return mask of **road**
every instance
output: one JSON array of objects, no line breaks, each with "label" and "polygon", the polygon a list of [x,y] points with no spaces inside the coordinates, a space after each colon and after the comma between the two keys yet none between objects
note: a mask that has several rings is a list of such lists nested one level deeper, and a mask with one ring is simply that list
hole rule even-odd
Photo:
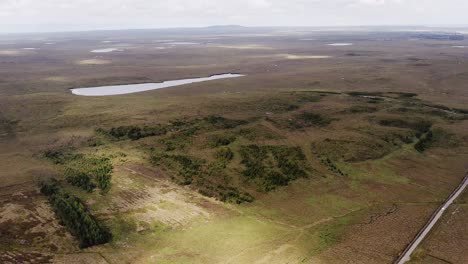
[{"label": "road", "polygon": [[426,224],[420,231],[413,240],[394,263],[399,264],[403,264],[410,260],[410,256],[431,230],[433,227],[441,217],[445,211],[464,190],[468,185],[468,175],[466,175],[460,184],[450,195],[447,199],[432,215],[430,219]]}]

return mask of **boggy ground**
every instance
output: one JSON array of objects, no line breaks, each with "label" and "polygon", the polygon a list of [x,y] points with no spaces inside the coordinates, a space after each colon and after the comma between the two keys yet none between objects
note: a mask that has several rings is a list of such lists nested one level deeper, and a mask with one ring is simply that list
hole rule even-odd
[{"label": "boggy ground", "polygon": [[[299,37],[290,32],[214,37],[194,35],[163,35],[150,32],[136,39],[123,35],[109,37],[53,35],[47,40],[2,40],[0,58],[0,116],[0,188],[0,258],[1,262],[114,263],[391,263],[441,202],[463,176],[468,154],[466,113],[467,95],[463,85],[466,79],[466,55],[462,50],[450,47],[460,42],[449,41],[411,40],[411,33],[346,33],[328,32],[304,33]],[[76,238],[60,223],[45,196],[38,191],[39,182],[50,177],[60,179],[65,190],[82,200],[91,214],[112,233],[112,240],[107,244],[81,249]],[[81,97],[71,95],[67,88],[154,81],[204,76],[224,72],[241,72],[246,77],[202,83],[136,94],[106,97]],[[459,202],[423,246],[418,259],[438,258],[454,262],[466,259],[462,249],[464,235],[456,236],[466,208]],[[113,166],[111,188],[107,194],[98,189],[88,192],[65,181],[65,169],[79,164],[78,153],[88,157],[108,157]],[[197,45],[170,45],[160,41],[170,39],[201,43]],[[91,50],[112,47],[122,50],[108,53],[90,53]],[[325,44],[351,41],[354,46],[334,47]],[[22,51],[25,46],[40,49]]]}]

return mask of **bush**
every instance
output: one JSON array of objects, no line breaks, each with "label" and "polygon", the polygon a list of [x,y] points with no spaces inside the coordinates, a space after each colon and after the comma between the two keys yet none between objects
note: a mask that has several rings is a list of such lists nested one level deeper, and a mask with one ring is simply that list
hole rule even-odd
[{"label": "bush", "polygon": [[61,223],[67,227],[74,236],[78,237],[80,243],[80,247],[83,248],[106,243],[110,241],[112,236],[108,230],[99,224],[97,220],[90,214],[81,200],[70,194],[61,190],[57,181],[53,181],[49,183],[45,182],[41,183],[41,192],[49,197],[49,200],[55,213],[60,220]]}]

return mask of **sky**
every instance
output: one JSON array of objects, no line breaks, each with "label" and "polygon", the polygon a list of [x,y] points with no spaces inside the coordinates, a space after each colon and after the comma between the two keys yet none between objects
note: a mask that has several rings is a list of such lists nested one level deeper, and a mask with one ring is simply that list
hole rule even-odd
[{"label": "sky", "polygon": [[468,0],[0,0],[0,33],[67,31],[144,28],[189,27],[195,27],[215,25],[272,26],[347,26],[370,25],[468,25]]}]

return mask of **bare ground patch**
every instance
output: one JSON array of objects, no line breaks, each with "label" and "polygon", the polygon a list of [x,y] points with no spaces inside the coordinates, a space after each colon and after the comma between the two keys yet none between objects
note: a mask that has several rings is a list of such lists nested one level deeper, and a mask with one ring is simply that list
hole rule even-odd
[{"label": "bare ground patch", "polygon": [[20,190],[23,186],[8,186],[2,188],[2,196],[0,196],[0,234],[1,238],[0,243],[1,248],[6,250],[7,254],[13,247],[20,246],[24,248],[39,250],[43,250],[49,252],[68,252],[78,249],[77,244],[72,237],[62,225],[60,225],[46,199],[37,192],[31,188]]}]

